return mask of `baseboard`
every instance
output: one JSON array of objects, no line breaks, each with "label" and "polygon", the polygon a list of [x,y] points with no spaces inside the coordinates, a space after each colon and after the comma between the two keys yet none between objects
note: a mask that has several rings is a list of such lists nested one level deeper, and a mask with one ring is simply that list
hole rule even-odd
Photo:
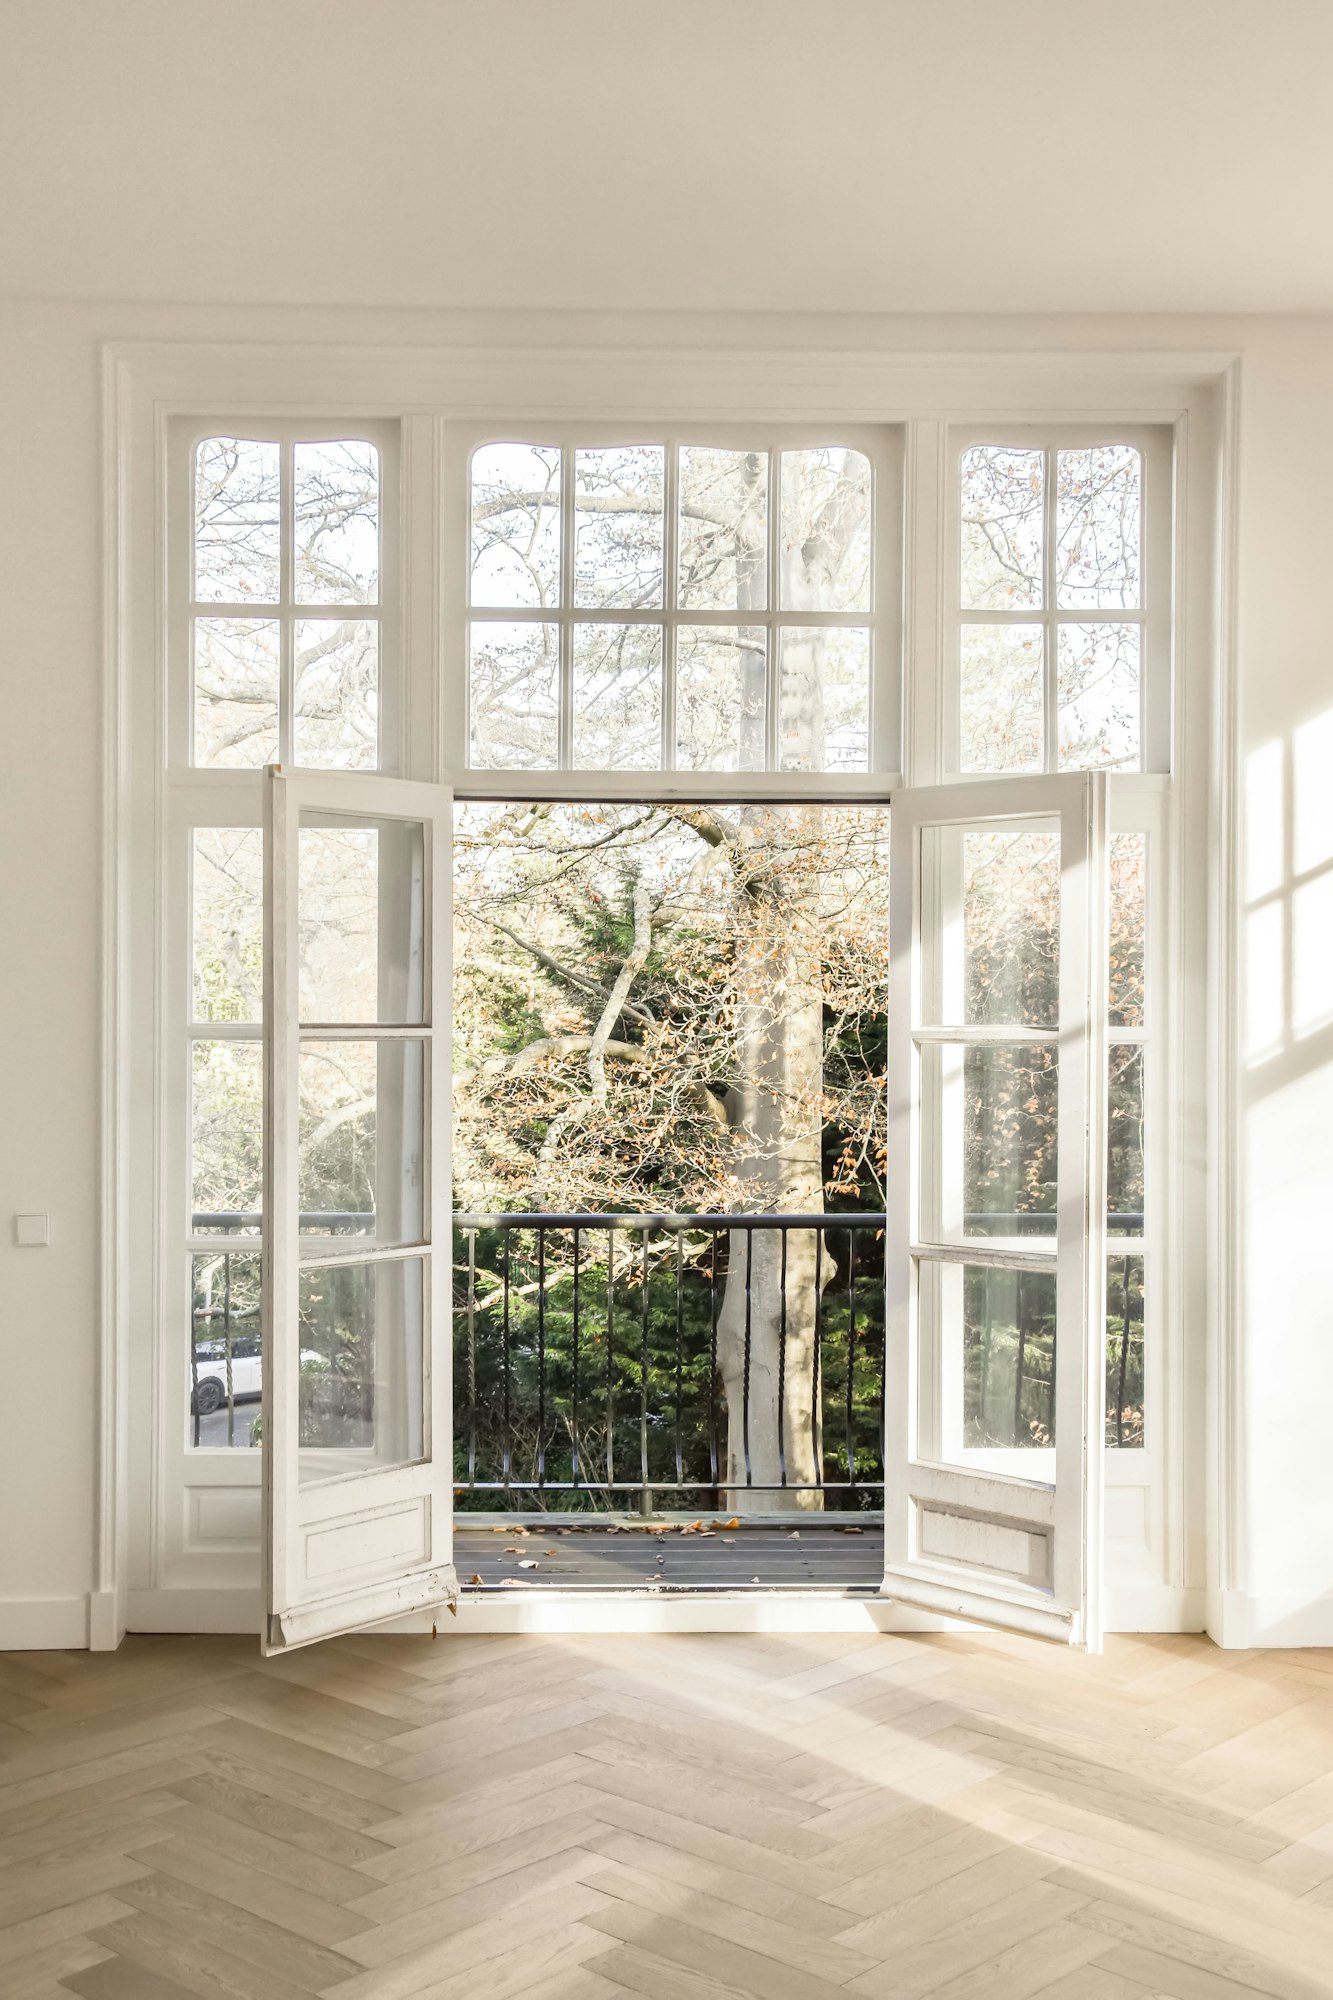
[{"label": "baseboard", "polygon": [[84,1649],[89,1645],[89,1602],[86,1594],[73,1597],[14,1599],[0,1599],[0,1651],[26,1651]]},{"label": "baseboard", "polygon": [[1106,1593],[1104,1625],[1108,1634],[1176,1634],[1203,1633],[1206,1628],[1206,1593],[1201,1589],[1188,1589],[1158,1584],[1108,1586]]},{"label": "baseboard", "polygon": [[186,1588],[130,1590],[126,1607],[126,1630],[135,1633],[175,1633],[227,1635],[250,1634],[258,1638],[262,1622],[261,1592],[257,1589],[226,1589]]},{"label": "baseboard", "polygon": [[119,1647],[127,1629],[123,1594],[114,1590],[89,1593],[88,1604],[88,1645],[92,1651],[114,1651]]},{"label": "baseboard", "polygon": [[1208,1601],[1206,1631],[1218,1646],[1229,1649],[1274,1649],[1333,1648],[1333,1593],[1320,1596],[1254,1595],[1240,1590],[1214,1593]]}]

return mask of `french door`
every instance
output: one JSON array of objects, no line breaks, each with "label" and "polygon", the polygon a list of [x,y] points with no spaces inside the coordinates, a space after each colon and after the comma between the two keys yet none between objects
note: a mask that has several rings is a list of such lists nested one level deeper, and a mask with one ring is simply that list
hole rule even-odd
[{"label": "french door", "polygon": [[359,776],[287,774],[274,765],[266,776],[265,841],[263,1530],[266,1604],[263,1648],[268,1654],[443,1603],[454,1595],[449,1357],[450,1197],[448,1168],[450,795],[443,787]]},{"label": "french door", "polygon": [[891,834],[885,1551],[885,1594],[922,1608],[1098,1648],[1105,1325],[1105,1149],[1107,922],[1106,782],[1102,773],[975,782],[895,794]]}]

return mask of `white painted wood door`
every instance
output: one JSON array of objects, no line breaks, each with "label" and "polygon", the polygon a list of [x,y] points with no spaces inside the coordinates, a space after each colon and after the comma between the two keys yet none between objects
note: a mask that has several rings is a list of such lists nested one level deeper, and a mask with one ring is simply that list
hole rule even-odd
[{"label": "white painted wood door", "polygon": [[444,787],[366,776],[288,773],[273,765],[266,776],[265,861],[263,1525],[266,1607],[263,1647],[268,1654],[440,1604],[453,1597],[450,1371],[449,1001],[450,795]]},{"label": "white painted wood door", "polygon": [[1105,1320],[1105,1140],[1107,935],[1106,779],[1102,773],[988,780],[897,793],[893,799],[889,1024],[885,1593],[907,1604],[1099,1648]]}]

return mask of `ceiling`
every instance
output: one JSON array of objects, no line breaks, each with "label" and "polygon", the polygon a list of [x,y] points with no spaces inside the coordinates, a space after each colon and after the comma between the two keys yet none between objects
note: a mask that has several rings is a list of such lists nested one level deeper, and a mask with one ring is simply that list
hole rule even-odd
[{"label": "ceiling", "polygon": [[1333,310],[1333,0],[528,0],[0,0],[0,291],[12,297],[469,307],[978,312]]}]

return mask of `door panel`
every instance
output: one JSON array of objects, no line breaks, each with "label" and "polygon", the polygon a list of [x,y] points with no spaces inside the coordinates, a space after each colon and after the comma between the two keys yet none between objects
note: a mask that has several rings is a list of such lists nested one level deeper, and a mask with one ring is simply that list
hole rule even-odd
[{"label": "door panel", "polygon": [[1106,780],[1100,774],[995,781],[897,794],[893,803],[889,1065],[891,1109],[887,1263],[886,1593],[903,1601],[1094,1647],[1100,1644],[1100,1515],[1105,1329],[1105,968],[1107,960]]},{"label": "door panel", "polygon": [[266,926],[263,1492],[266,1595],[265,1652],[273,1653],[453,1598],[449,1302],[448,1054],[450,797],[442,787],[329,774],[288,775],[271,766],[266,780]]}]

